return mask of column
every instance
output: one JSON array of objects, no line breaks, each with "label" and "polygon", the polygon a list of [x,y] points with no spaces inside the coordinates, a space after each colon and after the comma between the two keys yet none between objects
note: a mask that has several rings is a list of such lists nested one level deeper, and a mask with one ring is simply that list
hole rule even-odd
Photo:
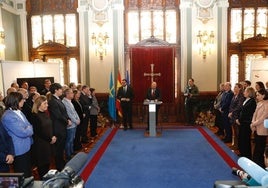
[{"label": "column", "polygon": [[222,65],[221,69],[222,75],[221,81],[226,81],[227,79],[227,73],[226,75],[227,69],[227,50],[228,52],[227,45],[227,40],[228,32],[227,34],[228,13],[228,9],[229,5],[228,0],[220,0],[222,1],[218,1],[217,6],[218,4],[218,9],[221,9],[221,16],[218,17],[222,19],[218,21],[218,24],[222,24],[221,27],[221,35],[220,35],[222,43],[218,45],[221,45],[221,50],[220,54],[217,54],[220,56],[222,64],[220,65]]},{"label": "column", "polygon": [[191,34],[187,28],[189,18],[188,14],[192,7],[192,3],[190,2],[186,2],[182,1],[180,5],[181,26],[180,29],[181,27],[181,84],[182,88],[180,89],[184,90],[184,86],[187,81],[188,66],[189,58],[191,55],[191,51],[188,51],[188,43],[189,45],[188,37],[191,37]]},{"label": "column", "polygon": [[19,0],[21,1],[17,1],[17,10],[19,14],[20,18],[21,28],[21,39],[22,55],[22,59],[23,61],[27,61],[29,60],[28,45],[27,24],[27,20],[26,15],[27,17],[26,6],[26,0]]},{"label": "column", "polygon": [[126,71],[126,68],[124,62],[124,36],[124,10],[123,1],[119,2],[121,3],[115,3],[113,6],[114,15],[117,15],[115,16],[114,17],[114,22],[118,23],[116,24],[114,24],[114,31],[117,31],[115,32],[114,33],[114,41],[117,45],[117,47],[114,52],[114,57],[118,60],[113,63],[115,63],[115,67],[119,68],[114,70],[116,74],[118,69],[121,71],[121,75],[123,79]]},{"label": "column", "polygon": [[86,23],[85,16],[87,15],[88,7],[87,3],[82,3],[85,1],[81,0],[79,2],[79,4],[77,9],[79,20],[79,37],[80,55],[80,63],[81,79],[81,83],[86,84],[86,73],[88,66],[86,66],[86,46],[87,46],[86,43],[87,42],[89,41],[86,41],[85,32],[86,34],[85,29],[86,29],[85,24]]},{"label": "column", "polygon": [[[1,45],[0,48],[0,60],[5,60],[5,48],[4,44],[0,44]],[[0,5],[0,29],[2,30],[3,29],[4,30],[2,22],[2,8]],[[4,39],[0,39],[1,43],[5,42],[4,41]],[[3,91],[2,87],[1,90],[2,91]]]}]

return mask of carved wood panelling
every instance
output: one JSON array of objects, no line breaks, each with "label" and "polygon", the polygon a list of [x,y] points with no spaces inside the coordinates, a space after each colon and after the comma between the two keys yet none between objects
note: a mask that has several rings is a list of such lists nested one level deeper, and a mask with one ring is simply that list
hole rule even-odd
[{"label": "carved wood panelling", "polygon": [[31,14],[31,15],[43,13],[44,14],[63,13],[69,12],[67,13],[77,12],[78,4],[78,0],[27,0],[26,5],[27,3],[27,12]]},{"label": "carved wood panelling", "polygon": [[136,9],[140,8],[141,9],[154,9],[171,8],[178,7],[179,5],[179,0],[125,0],[124,2],[126,10],[131,9]]},{"label": "carved wood panelling", "polygon": [[266,0],[229,0],[229,7],[232,8],[250,7],[267,7],[268,5],[268,1]]},{"label": "carved wood panelling", "polygon": [[242,42],[241,43],[241,49],[242,51],[251,50],[268,50],[268,38],[266,37],[260,36],[262,35],[258,35],[255,37],[249,38],[245,40]]}]

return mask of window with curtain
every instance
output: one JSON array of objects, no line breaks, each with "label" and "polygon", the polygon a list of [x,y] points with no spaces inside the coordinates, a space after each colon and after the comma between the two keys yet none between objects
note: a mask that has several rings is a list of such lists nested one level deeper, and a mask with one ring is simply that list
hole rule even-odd
[{"label": "window with curtain", "polygon": [[70,47],[74,47],[77,46],[77,41],[76,36],[77,38],[76,27],[77,23],[76,22],[76,15],[74,14],[50,14],[48,15],[35,15],[31,17],[32,39],[32,47],[35,48],[44,43],[46,43],[50,41],[59,43]]}]

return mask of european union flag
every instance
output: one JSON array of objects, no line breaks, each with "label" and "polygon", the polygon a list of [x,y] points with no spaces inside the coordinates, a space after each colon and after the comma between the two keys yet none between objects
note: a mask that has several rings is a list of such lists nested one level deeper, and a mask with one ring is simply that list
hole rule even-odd
[{"label": "european union flag", "polygon": [[126,80],[128,85],[130,85],[130,82],[129,73],[127,69],[126,74]]},{"label": "european union flag", "polygon": [[115,89],[113,77],[112,73],[111,71],[110,77],[109,92],[108,108],[110,116],[115,122],[116,120],[116,114],[115,99]]}]

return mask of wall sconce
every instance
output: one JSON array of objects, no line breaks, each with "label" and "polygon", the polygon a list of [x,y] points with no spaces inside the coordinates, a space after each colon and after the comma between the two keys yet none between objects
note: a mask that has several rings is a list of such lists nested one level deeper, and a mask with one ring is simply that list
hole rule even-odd
[{"label": "wall sconce", "polygon": [[199,54],[202,54],[204,60],[205,58],[206,60],[207,53],[211,54],[211,49],[214,43],[214,40],[215,36],[213,31],[210,32],[210,34],[208,34],[208,31],[204,30],[206,31],[200,31],[199,29],[197,37],[197,42],[199,50]]},{"label": "wall sconce", "polygon": [[100,60],[103,60],[103,57],[107,55],[107,50],[109,42],[109,37],[106,31],[105,34],[101,33],[100,33],[97,35],[94,34],[96,33],[92,33],[91,40],[92,38],[92,44],[94,45],[95,51],[95,55],[98,56],[99,56]]},{"label": "wall sconce", "polygon": [[5,48],[4,40],[5,38],[5,33],[3,28],[1,26],[0,28],[0,50]]}]

